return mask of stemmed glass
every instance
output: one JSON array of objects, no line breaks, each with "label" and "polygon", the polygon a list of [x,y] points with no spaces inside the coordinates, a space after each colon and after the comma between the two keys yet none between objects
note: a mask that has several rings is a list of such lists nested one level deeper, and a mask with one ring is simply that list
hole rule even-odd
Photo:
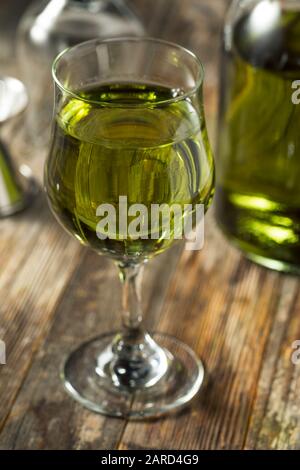
[{"label": "stemmed glass", "polygon": [[202,94],[203,70],[199,59],[186,49],[171,43],[149,38],[124,38],[104,41],[92,40],[65,51],[54,61],[53,72],[55,87],[55,114],[51,149],[45,168],[45,185],[50,206],[58,221],[83,244],[112,259],[118,268],[123,289],[122,329],[119,333],[101,335],[80,346],[69,356],[64,365],[62,376],[67,391],[78,401],[90,409],[107,415],[130,418],[157,416],[182,406],[193,398],[202,384],[204,372],[202,363],[190,348],[173,337],[157,333],[152,336],[144,330],[142,322],[141,287],[143,265],[152,257],[164,251],[184,236],[186,226],[196,230],[198,208],[208,209],[214,189],[214,164],[206,130]]}]

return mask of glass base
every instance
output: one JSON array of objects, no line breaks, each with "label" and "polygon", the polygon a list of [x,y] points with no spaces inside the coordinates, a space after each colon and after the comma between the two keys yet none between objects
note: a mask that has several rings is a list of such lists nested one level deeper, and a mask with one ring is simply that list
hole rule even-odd
[{"label": "glass base", "polygon": [[300,266],[293,265],[293,264],[278,260],[273,259],[259,255],[255,253],[247,252],[245,252],[245,256],[251,261],[254,262],[259,265],[269,269],[289,274],[298,275],[300,275]]},{"label": "glass base", "polygon": [[61,376],[67,391],[72,397],[86,407],[94,411],[105,415],[129,419],[142,419],[148,417],[156,417],[182,407],[188,403],[198,392],[203,382],[204,374],[204,368],[202,363],[188,346],[174,338],[164,334],[154,334],[152,338],[157,342],[158,348],[161,352],[160,356],[164,356],[164,363],[163,368],[157,365],[158,374],[156,378],[152,376],[150,381],[144,381],[141,387],[131,384],[125,386],[115,379],[111,367],[114,362],[115,356],[113,352],[113,345],[118,337],[115,333],[109,333],[96,338],[82,345],[69,356],[64,365]]},{"label": "glass base", "polygon": [[274,258],[270,256],[265,256],[254,251],[254,247],[250,244],[232,235],[218,220],[217,222],[220,229],[224,235],[235,247],[241,251],[246,258],[255,263],[268,269],[293,275],[300,275],[300,265],[290,263],[286,261]]}]

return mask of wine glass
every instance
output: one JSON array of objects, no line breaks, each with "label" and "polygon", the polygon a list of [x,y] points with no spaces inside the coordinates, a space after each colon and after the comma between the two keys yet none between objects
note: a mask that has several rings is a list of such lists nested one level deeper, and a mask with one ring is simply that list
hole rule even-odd
[{"label": "wine glass", "polygon": [[142,328],[141,285],[143,266],[152,257],[166,250],[184,235],[185,222],[189,219],[193,228],[197,223],[197,207],[207,209],[211,201],[214,188],[214,163],[206,131],[202,93],[203,71],[200,61],[195,55],[178,45],[150,38],[124,38],[104,41],[92,40],[69,49],[58,56],[53,65],[53,74],[55,85],[55,114],[51,150],[45,166],[45,185],[50,207],[62,226],[80,241],[100,254],[110,257],[118,268],[123,289],[122,330],[117,333],[104,334],[80,346],[69,356],[64,365],[62,377],[66,390],[78,401],[88,408],[107,415],[129,418],[154,417],[183,406],[194,397],[203,382],[204,370],[201,362],[190,348],[176,339],[164,334],[151,335]]}]

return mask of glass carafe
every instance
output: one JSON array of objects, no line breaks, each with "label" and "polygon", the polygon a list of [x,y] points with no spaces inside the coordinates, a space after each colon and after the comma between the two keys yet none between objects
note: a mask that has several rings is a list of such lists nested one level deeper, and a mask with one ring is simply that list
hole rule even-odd
[{"label": "glass carafe", "polygon": [[30,103],[27,114],[27,123],[28,133],[33,143],[46,145],[49,140],[49,131],[52,114],[53,92],[51,66],[55,57],[66,48],[96,37],[103,39],[121,36],[138,36],[144,33],[142,24],[129,8],[125,0],[37,0],[31,4],[21,20],[18,32],[17,48],[22,77],[28,89]]},{"label": "glass carafe", "polygon": [[227,16],[223,46],[218,154],[216,215],[219,224],[227,236],[254,261],[271,268],[286,271],[300,271],[300,134],[299,130],[300,116],[299,96],[300,62],[300,1],[254,0],[234,1]]}]

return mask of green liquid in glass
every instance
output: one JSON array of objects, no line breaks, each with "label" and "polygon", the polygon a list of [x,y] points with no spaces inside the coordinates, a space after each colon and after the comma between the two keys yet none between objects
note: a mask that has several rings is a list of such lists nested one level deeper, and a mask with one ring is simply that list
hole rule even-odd
[{"label": "green liquid in glass", "polygon": [[[118,213],[119,196],[126,196],[128,205],[139,203],[150,209],[150,204],[190,204],[194,207],[201,202],[207,208],[211,200],[214,180],[213,161],[209,146],[202,112],[197,111],[190,98],[170,103],[154,104],[180,96],[180,91],[147,84],[113,83],[76,93],[84,98],[69,97],[64,101],[56,117],[53,143],[46,169],[45,182],[52,209],[59,220],[76,238],[100,252],[122,261],[141,261],[167,249],[175,241],[171,231],[171,239],[151,239],[150,226],[145,238],[120,240],[117,233],[105,240],[100,240],[95,233],[99,218],[96,214],[97,207],[102,204],[112,204]],[[164,229],[160,227],[162,235]]]}]

